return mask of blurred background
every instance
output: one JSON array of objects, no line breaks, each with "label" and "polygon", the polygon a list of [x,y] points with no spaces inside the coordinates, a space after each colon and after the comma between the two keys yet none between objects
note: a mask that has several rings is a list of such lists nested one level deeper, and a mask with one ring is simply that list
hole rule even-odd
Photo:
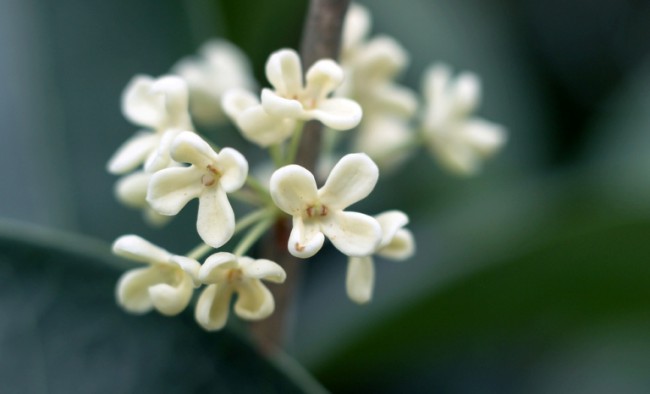
[{"label": "blurred background", "polygon": [[[364,207],[368,213],[398,208],[408,212],[419,250],[408,262],[377,261],[375,297],[370,305],[356,306],[344,295],[345,259],[337,253],[327,253],[307,265],[287,351],[333,392],[544,393],[650,393],[650,74],[650,1],[636,0],[465,0],[363,1],[373,15],[373,34],[391,34],[411,53],[411,63],[401,82],[417,90],[425,67],[440,60],[459,70],[475,70],[482,78],[485,95],[478,115],[507,127],[510,138],[504,150],[476,178],[460,179],[447,174],[423,150],[394,175],[384,176]],[[306,1],[201,0],[163,1],[3,0],[0,4],[0,149],[0,217],[97,238],[107,244],[123,233],[136,233],[175,252],[187,251],[199,241],[192,228],[196,210],[186,210],[162,230],[149,229],[137,212],[121,206],[113,197],[114,178],[104,170],[109,157],[136,129],[120,113],[120,93],[134,74],[162,75],[180,58],[192,54],[205,40],[217,36],[232,40],[250,56],[257,78],[264,86],[263,65],[269,53],[281,47],[297,48],[306,7]],[[219,139],[254,156],[234,129],[219,129]],[[3,336],[0,366],[8,364],[8,335]],[[12,314],[5,301],[2,320]],[[6,288],[0,295],[13,297]]]}]

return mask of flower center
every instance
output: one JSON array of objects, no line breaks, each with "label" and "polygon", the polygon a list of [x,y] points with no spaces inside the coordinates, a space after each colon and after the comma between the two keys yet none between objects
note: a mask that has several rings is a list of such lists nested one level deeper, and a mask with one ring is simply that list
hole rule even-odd
[{"label": "flower center", "polygon": [[221,174],[214,166],[210,165],[206,167],[208,172],[207,172],[201,177],[201,181],[204,186],[208,187],[212,186],[216,184]]},{"label": "flower center", "polygon": [[231,284],[235,282],[241,282],[243,279],[243,274],[241,270],[242,269],[234,268],[230,270],[229,270],[226,276],[226,279],[229,284]]},{"label": "flower center", "polygon": [[324,205],[319,203],[317,204],[310,205],[306,208],[305,212],[308,218],[319,217],[323,217],[327,215],[329,211],[327,207],[327,206]]}]

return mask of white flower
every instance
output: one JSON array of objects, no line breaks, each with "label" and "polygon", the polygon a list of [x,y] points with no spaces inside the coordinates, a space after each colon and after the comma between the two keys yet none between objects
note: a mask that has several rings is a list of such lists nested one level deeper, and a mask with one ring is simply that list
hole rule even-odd
[{"label": "white flower", "polygon": [[237,293],[238,297],[234,307],[235,313],[240,317],[247,320],[260,320],[266,318],[273,312],[275,304],[272,294],[261,281],[261,279],[277,283],[285,282],[286,274],[282,267],[272,261],[264,259],[254,260],[246,256],[239,257],[230,253],[220,252],[210,256],[200,268],[198,277],[201,282],[208,285],[199,297],[195,311],[195,317],[197,321],[204,329],[212,331],[221,329],[226,323],[229,314],[230,302],[233,293]]},{"label": "white flower", "polygon": [[291,118],[276,117],[268,114],[260,103],[259,99],[251,93],[242,89],[232,89],[224,94],[222,102],[224,112],[232,119],[241,131],[243,136],[250,141],[255,143],[262,147],[267,147],[279,143],[283,141],[293,134],[296,126],[296,120]]},{"label": "white flower", "polygon": [[229,240],[233,234],[235,225],[235,216],[226,194],[237,190],[244,185],[248,171],[248,164],[245,158],[234,149],[224,148],[217,154],[207,143],[193,132],[183,132],[173,141],[171,155],[176,162],[191,163],[190,167],[170,167],[157,172],[151,178],[146,199],[153,209],[164,215],[175,215],[192,199],[199,198],[197,225],[197,231],[205,243],[216,248],[221,246]]},{"label": "white flower", "polygon": [[153,210],[147,202],[146,197],[148,187],[152,174],[144,171],[136,171],[120,178],[115,185],[115,194],[118,200],[125,205],[132,208],[141,209],[144,217],[147,222],[154,226],[161,226],[165,224],[169,221],[170,217],[162,215]]},{"label": "white flower", "polygon": [[354,142],[354,146],[356,150],[365,152],[383,169],[391,169],[402,163],[409,155],[413,151],[409,149],[409,145],[416,137],[408,121],[400,117],[374,113],[364,119],[360,126]]},{"label": "white flower", "polygon": [[109,161],[107,167],[109,172],[115,174],[126,174],[145,162],[145,169],[151,172],[165,167],[170,163],[169,152],[169,147],[174,137],[182,130],[194,130],[188,112],[188,93],[186,84],[181,78],[174,76],[165,76],[155,79],[148,76],[138,75],[133,78],[126,87],[122,97],[122,110],[127,119],[136,124],[147,128],[138,132],[121,146]]},{"label": "white flower", "polygon": [[180,313],[189,303],[196,283],[194,279],[198,273],[200,265],[194,260],[181,256],[173,255],[136,235],[125,235],[115,241],[112,249],[115,254],[137,262],[149,264],[149,266],[128,271],[119,279],[116,290],[116,295],[119,305],[130,312],[140,314],[148,312],[154,308],[164,315],[174,315]]},{"label": "white flower", "polygon": [[346,130],[354,127],[360,122],[362,115],[361,107],[354,101],[344,98],[327,98],[343,82],[343,71],[337,63],[329,59],[322,59],[313,64],[306,73],[306,83],[303,85],[303,75],[301,62],[297,53],[289,49],[284,49],[273,53],[266,64],[266,75],[274,90],[266,88],[262,90],[262,105],[268,114],[277,117],[305,120],[317,119],[328,127],[338,130]]},{"label": "white flower", "polygon": [[173,67],[173,71],[183,78],[188,84],[190,91],[190,106],[194,119],[201,123],[210,124],[222,123],[225,119],[224,114],[221,108],[221,100],[224,93],[228,90],[234,88],[253,89],[255,85],[248,60],[243,52],[234,45],[224,40],[213,39],[201,46],[198,56],[182,59]]},{"label": "white flower", "polygon": [[423,91],[427,103],[422,119],[424,135],[427,145],[439,162],[453,172],[464,175],[470,175],[479,170],[482,161],[495,153],[505,142],[507,136],[503,127],[479,118],[472,117],[473,113],[478,106],[480,98],[480,79],[474,74],[466,72],[452,80],[450,70],[447,66],[438,64],[431,67],[426,71],[423,83]]},{"label": "white flower", "polygon": [[383,168],[394,167],[407,157],[409,143],[414,137],[409,123],[417,108],[416,95],[412,90],[397,84],[395,80],[409,64],[409,56],[405,49],[393,38],[386,36],[378,36],[368,40],[371,22],[368,10],[363,6],[353,3],[348,10],[343,28],[341,65],[345,71],[346,79],[336,92],[336,96],[351,97],[362,106],[364,115],[353,143],[355,150],[367,153]]},{"label": "white flower", "polygon": [[[408,230],[403,228],[408,222],[408,218],[402,211],[390,211],[374,216],[381,225],[382,235],[381,240],[373,254],[393,260],[404,260],[412,256],[415,250],[415,246],[412,233]],[[346,287],[348,296],[354,301],[360,304],[366,303],[371,300],[374,283],[374,264],[372,255],[360,257],[349,257],[346,281]]]},{"label": "white flower", "polygon": [[277,170],[271,177],[270,190],[273,201],[283,211],[293,216],[293,228],[289,238],[288,249],[292,255],[302,258],[311,257],[321,249],[326,235],[337,249],[349,256],[364,256],[373,252],[381,237],[381,229],[379,224],[374,218],[360,213],[343,211],[346,207],[365,198],[373,189],[378,179],[378,168],[366,154],[347,154],[333,168],[324,186],[318,189],[313,175],[303,167],[296,165],[289,165]]}]

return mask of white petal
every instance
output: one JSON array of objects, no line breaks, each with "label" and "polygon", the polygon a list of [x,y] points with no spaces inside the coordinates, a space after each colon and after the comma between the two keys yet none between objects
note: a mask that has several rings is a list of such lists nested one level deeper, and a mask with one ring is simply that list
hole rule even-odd
[{"label": "white petal", "polygon": [[381,227],[382,233],[382,239],[379,246],[381,248],[389,244],[395,235],[400,229],[408,224],[409,220],[406,214],[397,210],[391,210],[375,216]]},{"label": "white petal", "polygon": [[228,193],[238,190],[244,185],[248,174],[248,163],[244,156],[236,150],[231,148],[224,148],[218,153],[218,158],[216,163],[219,171],[221,172],[220,185]]},{"label": "white petal", "polygon": [[186,82],[181,77],[170,75],[166,75],[155,80],[151,86],[151,93],[157,95],[161,95],[164,99],[166,115],[165,128],[181,128],[179,129],[193,128],[189,119],[188,109],[189,101],[189,94]]},{"label": "white petal", "polygon": [[288,117],[289,118],[308,120],[308,115],[305,111],[301,102],[296,99],[289,99],[284,97],[269,89],[262,89],[261,99],[262,105],[265,111],[270,115],[282,118]]},{"label": "white petal", "polygon": [[391,240],[391,242],[379,249],[377,253],[380,256],[394,260],[404,260],[410,258],[415,252],[415,242],[412,233],[406,229],[399,229]]},{"label": "white petal", "polygon": [[205,172],[193,166],[191,167],[173,167],[164,169],[153,174],[150,181],[146,199],[153,209],[159,213],[165,215],[175,215],[191,200],[199,196],[204,188],[201,179]]},{"label": "white petal", "polygon": [[352,100],[344,98],[332,98],[321,101],[315,109],[306,111],[307,114],[320,121],[328,127],[337,130],[346,130],[356,127],[362,119],[362,110],[358,103]]},{"label": "white petal", "polygon": [[458,175],[467,176],[475,174],[480,169],[480,160],[478,156],[467,144],[455,142],[439,141],[431,144],[434,155],[438,162],[452,172]]},{"label": "white petal", "polygon": [[374,286],[374,263],[372,257],[368,256],[364,257],[350,257],[348,263],[346,278],[346,287],[347,293],[350,299],[359,304],[363,304],[368,302],[371,300]]},{"label": "white petal", "polygon": [[289,97],[299,93],[303,89],[302,78],[302,68],[300,59],[298,55],[294,50],[288,49],[282,49],[271,54],[266,64],[265,70],[267,78],[279,95]]},{"label": "white petal", "polygon": [[324,241],[324,235],[321,231],[318,222],[313,220],[305,221],[300,217],[294,215],[293,220],[293,226],[288,243],[288,251],[294,256],[300,258],[308,258],[313,256],[322,248]]},{"label": "white petal", "polygon": [[171,261],[179,266],[192,280],[194,287],[198,287],[201,283],[199,279],[199,273],[201,266],[199,262],[194,259],[188,257],[175,255],[171,257]]},{"label": "white petal", "polygon": [[145,162],[144,167],[144,171],[151,173],[161,170],[172,165],[173,161],[171,157],[171,147],[174,140],[182,131],[178,129],[167,129],[161,136],[156,149],[151,153]]},{"label": "white petal", "polygon": [[494,154],[505,143],[506,137],[505,129],[501,126],[481,119],[473,119],[465,123],[462,131],[467,142],[481,157],[485,158]]},{"label": "white petal", "polygon": [[360,71],[362,73],[361,78],[376,81],[386,81],[395,78],[396,75],[407,67],[409,62],[409,57],[407,51],[403,48],[401,44],[391,37],[387,36],[377,36],[368,42],[359,52],[355,60]]},{"label": "white petal", "polygon": [[217,252],[208,257],[204,263],[200,268],[198,273],[198,277],[201,282],[205,284],[213,284],[225,282],[227,274],[231,269],[238,268],[239,266],[237,258],[234,254],[225,252]]},{"label": "white petal", "polygon": [[258,259],[249,262],[248,264],[242,264],[242,270],[245,277],[253,279],[262,279],[276,283],[283,283],[286,278],[286,274],[283,268],[278,264],[270,260],[264,259]]},{"label": "white petal", "polygon": [[123,174],[131,171],[143,163],[148,155],[155,150],[160,139],[160,135],[154,133],[143,131],[137,133],[121,145],[108,162],[107,169],[111,174]]},{"label": "white petal", "polygon": [[183,163],[190,163],[204,169],[209,165],[213,164],[217,159],[217,154],[208,143],[195,133],[188,131],[183,131],[174,140],[171,149],[171,156],[175,161]]},{"label": "white petal", "polygon": [[307,72],[306,77],[306,84],[302,99],[307,100],[311,99],[317,102],[324,99],[338,87],[342,83],[344,76],[342,68],[334,61],[330,59],[321,59],[314,63]]},{"label": "white petal", "polygon": [[342,37],[342,46],[344,50],[352,50],[352,48],[359,46],[369,33],[371,25],[371,20],[367,8],[357,3],[351,3],[347,11],[344,21]]},{"label": "white petal", "polygon": [[401,118],[392,116],[375,115],[364,119],[362,126],[357,134],[353,150],[367,153],[376,163],[382,169],[392,169],[396,167],[406,159],[413,151],[409,149],[396,150],[395,147],[406,147],[416,136],[408,123]]},{"label": "white petal", "polygon": [[320,201],[333,210],[342,209],[363,199],[373,190],[378,179],[379,173],[378,167],[366,154],[360,153],[345,155],[335,166],[332,170],[325,184],[319,191]]},{"label": "white petal", "polygon": [[224,327],[227,321],[229,310],[232,291],[231,287],[226,285],[208,285],[201,294],[197,302],[195,312],[195,320],[206,330],[211,331],[215,331]]},{"label": "white petal", "polygon": [[236,290],[238,294],[238,297],[234,307],[235,313],[240,317],[247,320],[259,320],[268,317],[274,311],[274,300],[270,291],[258,280],[246,280],[237,286]]},{"label": "white petal", "polygon": [[375,100],[370,106],[364,106],[364,123],[368,116],[375,112],[380,112],[383,114],[389,114],[404,118],[409,118],[417,111],[418,103],[415,93],[411,89],[393,84],[384,84],[376,89],[373,93]]},{"label": "white petal", "polygon": [[122,95],[122,112],[130,121],[136,124],[156,129],[164,122],[167,116],[163,96],[151,93],[151,87],[155,80],[149,76],[137,75],[130,80]]},{"label": "white petal", "polygon": [[219,186],[211,188],[205,189],[199,198],[199,204],[197,222],[197,231],[202,240],[207,244],[215,248],[217,248],[228,242],[234,233],[235,225],[235,218],[233,210],[223,189]]},{"label": "white petal", "polygon": [[475,110],[479,104],[480,96],[480,80],[476,74],[466,72],[459,75],[456,79],[452,87],[453,91],[451,93],[452,96],[454,109],[457,116],[466,116]]},{"label": "white petal", "polygon": [[112,252],[117,255],[134,261],[148,263],[167,263],[172,255],[165,250],[155,245],[136,235],[124,235],[115,240],[112,246]]},{"label": "white petal", "polygon": [[252,93],[244,89],[239,89],[235,88],[224,93],[221,103],[224,111],[231,119],[236,120],[243,112],[252,107],[260,104],[259,98]]},{"label": "white petal", "polygon": [[309,171],[302,167],[297,165],[288,165],[275,171],[271,177],[270,184],[270,193],[275,204],[283,211],[293,216],[300,215],[307,206],[316,202],[318,197],[316,182],[314,176]]},{"label": "white petal", "polygon": [[425,98],[429,105],[434,105],[434,106],[443,104],[447,96],[447,92],[451,76],[451,71],[448,65],[438,63],[429,67],[424,74],[422,90],[424,94]]},{"label": "white petal", "polygon": [[365,214],[354,212],[334,212],[329,220],[323,223],[321,229],[336,248],[343,253],[350,257],[366,256],[374,253],[381,239],[381,228],[377,220]]},{"label": "white petal", "polygon": [[193,292],[193,282],[190,276],[186,274],[183,274],[181,281],[175,286],[166,283],[162,283],[151,286],[148,290],[151,301],[156,309],[157,310],[164,315],[171,316],[176,315],[184,310],[190,302]]},{"label": "white petal", "polygon": [[148,312],[153,308],[153,304],[149,296],[148,290],[150,286],[163,282],[167,279],[162,270],[156,267],[147,267],[126,271],[120,278],[117,284],[116,291],[116,296],[118,304],[129,312],[140,314]]},{"label": "white petal", "polygon": [[245,138],[263,147],[267,147],[282,142],[292,135],[296,126],[296,121],[291,118],[284,118],[269,115],[260,104],[246,110],[236,119],[236,123]]},{"label": "white petal", "polygon": [[142,208],[147,206],[146,197],[148,185],[152,175],[143,171],[138,171],[131,174],[121,177],[117,182],[115,186],[115,195],[119,201],[128,206],[135,208]]}]

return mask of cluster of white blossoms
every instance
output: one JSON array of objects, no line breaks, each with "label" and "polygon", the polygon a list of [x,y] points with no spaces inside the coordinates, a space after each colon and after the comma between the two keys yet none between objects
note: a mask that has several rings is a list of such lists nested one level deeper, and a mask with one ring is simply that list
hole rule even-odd
[{"label": "cluster of white blossoms", "polygon": [[[283,283],[287,276],[280,264],[266,259],[249,257],[246,253],[279,221],[293,221],[286,247],[289,254],[306,260],[320,252],[326,239],[349,260],[345,288],[350,299],[361,304],[371,301],[374,284],[374,256],[400,261],[410,258],[416,249],[412,233],[404,227],[410,222],[405,212],[393,210],[373,216],[348,209],[370,195],[379,179],[379,166],[397,165],[418,142],[426,145],[444,165],[459,173],[473,173],[480,165],[482,159],[492,154],[505,142],[504,131],[498,126],[471,116],[478,103],[479,81],[473,74],[462,74],[454,80],[445,66],[435,66],[427,71],[424,86],[426,104],[421,112],[419,132],[411,124],[420,106],[415,92],[394,82],[408,63],[408,54],[394,39],[384,36],[369,38],[370,22],[368,11],[353,4],[344,25],[341,65],[332,59],[319,59],[304,72],[299,55],[292,49],[281,49],[271,54],[264,68],[270,87],[256,91],[246,56],[232,44],[219,40],[204,44],[198,56],[184,59],[172,68],[172,73],[158,78],[137,75],[127,86],[122,97],[122,111],[129,121],[144,128],[124,143],[108,162],[108,172],[122,176],[115,188],[118,199],[131,207],[142,209],[149,223],[162,224],[182,210],[191,199],[198,198],[196,232],[203,242],[185,255],[174,255],[135,235],[122,236],[114,242],[113,253],[148,266],[126,272],[118,282],[117,301],[125,310],[139,314],[155,309],[165,315],[176,315],[189,306],[197,289],[203,287],[195,303],[195,319],[205,330],[218,330],[225,326],[234,294],[234,312],[244,320],[261,320],[273,313],[275,305],[272,293],[262,282]],[[294,163],[305,122],[316,120],[342,138],[342,131],[358,128],[353,146],[356,151],[333,160],[330,143],[321,149],[321,160],[334,162],[324,177]],[[220,147],[194,128],[192,117],[200,124],[217,124],[229,118],[247,140],[267,150],[274,166],[269,178],[261,179],[250,174],[247,157],[232,147]],[[231,198],[251,206],[244,215],[235,213]]]},{"label": "cluster of white blossoms", "polygon": [[475,74],[466,72],[453,79],[449,67],[443,64],[434,64],[425,71],[422,84],[423,102],[419,103],[415,91],[396,83],[396,79],[408,66],[409,60],[407,51],[393,38],[383,35],[369,38],[371,19],[367,8],[357,4],[352,4],[346,17],[343,32],[341,64],[347,75],[346,81],[336,93],[357,100],[363,108],[364,118],[354,141],[355,149],[366,152],[384,168],[396,167],[420,145],[425,145],[442,166],[453,173],[460,175],[471,175],[480,170],[483,160],[495,154],[506,141],[505,128],[472,116],[479,104],[480,80]]}]

